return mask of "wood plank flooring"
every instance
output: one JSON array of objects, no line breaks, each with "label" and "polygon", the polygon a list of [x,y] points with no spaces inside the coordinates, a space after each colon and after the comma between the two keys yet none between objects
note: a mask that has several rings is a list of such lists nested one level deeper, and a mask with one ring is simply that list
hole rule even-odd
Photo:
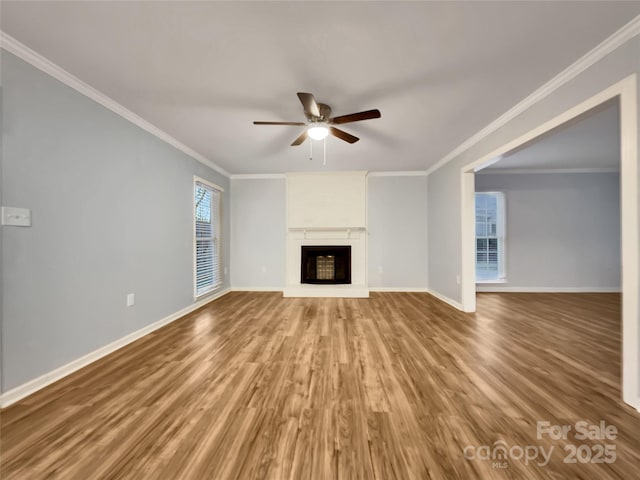
[{"label": "wood plank flooring", "polygon": [[[369,299],[291,299],[276,293],[233,292],[0,412],[0,477],[4,479],[387,479],[640,479],[640,414],[620,401],[620,296],[613,294],[479,294],[477,314],[463,314],[425,293],[376,293]],[[574,425],[579,420],[616,425],[618,433],[616,440],[576,440],[571,433],[567,440],[537,439],[536,421]],[[615,463],[564,463],[566,446],[586,444],[590,456],[600,443],[615,445]],[[505,462],[464,458],[484,445],[492,448],[501,441],[513,452]],[[513,446],[555,448],[546,467],[520,458]]]}]

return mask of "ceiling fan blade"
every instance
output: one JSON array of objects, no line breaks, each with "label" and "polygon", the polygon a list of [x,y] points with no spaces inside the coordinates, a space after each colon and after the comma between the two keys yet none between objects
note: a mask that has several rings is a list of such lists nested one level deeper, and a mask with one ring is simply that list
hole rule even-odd
[{"label": "ceiling fan blade", "polygon": [[307,130],[304,130],[300,136],[295,139],[291,146],[297,146],[301,144],[306,140],[307,136]]},{"label": "ceiling fan blade", "polygon": [[330,133],[336,137],[341,139],[351,144],[355,143],[360,139],[342,130],[338,129],[334,127],[329,127],[330,131]]},{"label": "ceiling fan blade", "polygon": [[318,106],[313,95],[309,93],[298,92],[297,95],[301,102],[304,108],[305,113],[307,117],[320,117],[320,111]]},{"label": "ceiling fan blade", "polygon": [[381,114],[378,109],[374,109],[361,112],[340,116],[330,119],[330,123],[337,124],[341,124],[359,121],[371,119],[380,118]]},{"label": "ceiling fan blade", "polygon": [[258,121],[254,121],[253,124],[256,125],[287,125],[298,126],[302,126],[306,125],[305,123],[301,122],[270,122]]}]

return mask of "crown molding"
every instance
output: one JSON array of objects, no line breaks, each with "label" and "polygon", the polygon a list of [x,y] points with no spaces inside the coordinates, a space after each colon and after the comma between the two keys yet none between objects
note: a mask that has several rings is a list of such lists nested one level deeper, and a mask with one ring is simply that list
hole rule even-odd
[{"label": "crown molding", "polygon": [[210,160],[123,106],[111,98],[89,85],[70,73],[9,35],[0,30],[0,47],[80,93],[144,130],[210,168],[226,177],[231,177],[230,173]]},{"label": "crown molding", "polygon": [[266,174],[234,174],[229,177],[233,180],[240,180],[261,179],[285,179],[286,175],[283,173],[268,173],[270,174],[264,173]]},{"label": "crown molding", "polygon": [[[423,170],[419,171],[376,171],[368,172],[368,176],[373,177],[411,177],[420,176],[425,177],[427,176],[427,172]],[[271,179],[282,179],[286,178],[286,174],[274,173],[265,173],[263,174],[233,174],[229,177],[233,180]],[[335,172],[328,172],[331,173],[342,173],[337,171]],[[314,174],[319,172],[310,172]],[[305,172],[297,172],[300,173],[307,173]]]},{"label": "crown molding", "polygon": [[619,173],[621,168],[573,168],[555,169],[551,168],[541,169],[526,169],[506,168],[502,169],[498,168],[494,169],[488,168],[490,169],[484,169],[474,172],[479,175],[500,174],[549,174],[572,173]]},{"label": "crown molding", "polygon": [[431,174],[470,148],[549,95],[563,86],[610,53],[636,36],[640,34],[640,14],[632,20],[564,70],[513,107],[460,145],[435,164],[427,169],[427,175]]},{"label": "crown molding", "polygon": [[427,172],[424,170],[420,170],[416,171],[373,171],[368,173],[368,176],[377,177],[394,177],[401,176],[405,177],[418,176],[427,176]]}]

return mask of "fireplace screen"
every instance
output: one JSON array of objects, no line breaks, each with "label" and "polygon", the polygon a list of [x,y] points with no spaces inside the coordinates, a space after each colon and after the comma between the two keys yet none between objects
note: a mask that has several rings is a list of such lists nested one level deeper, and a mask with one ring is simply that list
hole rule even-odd
[{"label": "fireplace screen", "polygon": [[302,246],[301,277],[301,283],[316,284],[351,284],[351,246]]}]

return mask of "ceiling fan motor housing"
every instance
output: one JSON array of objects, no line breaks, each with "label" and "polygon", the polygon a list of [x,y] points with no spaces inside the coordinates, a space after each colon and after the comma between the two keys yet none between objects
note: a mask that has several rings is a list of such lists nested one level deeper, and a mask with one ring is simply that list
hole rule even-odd
[{"label": "ceiling fan motor housing", "polygon": [[[331,107],[330,107],[326,104],[322,103],[318,103],[318,108],[320,112],[320,117],[314,120],[319,121],[327,121],[331,116]],[[312,120],[311,117],[310,120]]]}]

